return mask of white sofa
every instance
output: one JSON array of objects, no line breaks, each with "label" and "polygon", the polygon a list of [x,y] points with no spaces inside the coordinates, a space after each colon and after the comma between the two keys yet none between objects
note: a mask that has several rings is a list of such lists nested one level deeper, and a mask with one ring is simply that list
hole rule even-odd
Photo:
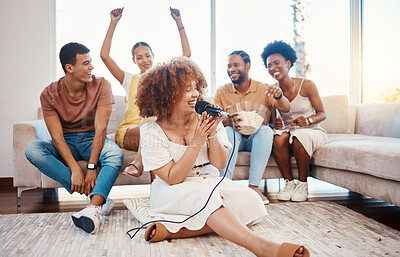
[{"label": "white sofa", "polygon": [[[389,103],[349,105],[346,96],[330,96],[322,98],[327,114],[327,119],[321,124],[328,133],[328,144],[316,150],[311,161],[311,176],[316,178],[383,201],[400,206],[400,103]],[[42,174],[32,165],[28,162],[24,154],[25,148],[29,142],[38,138],[43,139],[50,139],[43,120],[36,120],[14,124],[14,147],[13,151],[14,165],[14,186],[18,188],[18,205],[23,190],[40,187],[45,188],[62,187],[59,183]],[[108,128],[109,138],[114,139],[113,133],[122,121],[126,105],[123,96],[115,96],[116,104],[114,105]],[[233,179],[248,179],[248,174],[250,154],[246,152],[239,152]],[[150,182],[150,176],[147,172],[137,179],[121,174],[114,185],[146,184]],[[264,179],[275,178],[280,178],[281,174],[272,155],[263,176]],[[121,171],[135,158],[136,152],[123,150],[125,156]],[[292,166],[296,177],[297,170],[294,158],[292,158]],[[78,163],[84,168],[86,163],[82,161]],[[41,118],[40,110],[37,118]]]}]

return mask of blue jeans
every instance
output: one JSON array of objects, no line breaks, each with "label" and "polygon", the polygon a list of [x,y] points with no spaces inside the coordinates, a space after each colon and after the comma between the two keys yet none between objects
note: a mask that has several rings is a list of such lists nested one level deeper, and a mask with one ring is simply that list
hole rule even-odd
[{"label": "blue jeans", "polygon": [[[68,192],[73,193],[71,189],[71,172],[66,165],[65,162],[51,141],[36,140],[29,143],[25,151],[26,158],[43,173],[54,180],[58,181]],[[124,157],[121,149],[113,142],[106,137],[98,162],[102,166],[97,178],[95,187],[89,197],[93,195],[100,195],[106,199],[119,174],[119,171],[122,165],[123,157]],[[88,161],[90,157],[94,135],[94,132],[81,132],[79,133],[64,134],[64,138],[75,160],[83,160]]]},{"label": "blue jeans", "polygon": [[[226,177],[232,179],[234,169],[236,164],[238,153],[242,151],[251,152],[250,162],[249,177],[249,184],[253,186],[259,186],[261,180],[265,169],[271,154],[273,141],[273,131],[270,127],[262,124],[258,131],[254,134],[246,138],[232,127],[230,126],[225,127],[229,141],[230,141],[233,146],[233,140],[235,134],[235,150],[232,157],[231,161],[228,166],[224,169],[220,171],[221,176],[224,174],[226,169],[227,169]],[[233,147],[228,151],[231,156],[233,149]]]}]

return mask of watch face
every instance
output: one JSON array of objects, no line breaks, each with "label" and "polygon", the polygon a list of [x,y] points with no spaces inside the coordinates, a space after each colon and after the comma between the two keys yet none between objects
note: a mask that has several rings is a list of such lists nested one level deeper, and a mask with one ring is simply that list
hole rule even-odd
[{"label": "watch face", "polygon": [[89,163],[87,166],[88,169],[94,169],[95,167],[96,166],[92,163]]}]

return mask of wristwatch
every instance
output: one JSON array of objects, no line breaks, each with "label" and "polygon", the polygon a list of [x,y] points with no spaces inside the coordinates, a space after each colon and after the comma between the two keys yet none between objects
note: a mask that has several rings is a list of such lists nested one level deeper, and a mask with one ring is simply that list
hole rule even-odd
[{"label": "wristwatch", "polygon": [[88,163],[87,165],[87,169],[94,170],[98,169],[97,168],[97,165],[93,163]]},{"label": "wristwatch", "polygon": [[313,119],[310,117],[307,118],[308,124],[309,125],[311,125],[313,123]]}]

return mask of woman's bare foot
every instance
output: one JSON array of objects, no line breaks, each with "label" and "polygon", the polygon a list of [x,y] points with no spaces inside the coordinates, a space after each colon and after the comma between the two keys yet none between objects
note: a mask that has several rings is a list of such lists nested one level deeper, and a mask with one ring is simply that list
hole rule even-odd
[{"label": "woman's bare foot", "polygon": [[155,235],[156,233],[156,227],[154,227],[154,228],[151,232],[149,237],[150,237],[151,240]]},{"label": "woman's bare foot", "polygon": [[[145,235],[145,240],[149,242],[151,242],[152,238],[153,239],[156,234],[156,229],[157,229],[155,225],[153,224],[151,224],[147,229]],[[151,229],[151,231],[149,231],[147,230]]]},{"label": "woman's bare foot", "polygon": [[305,251],[303,246],[296,245],[288,243],[278,244],[273,242],[267,241],[266,243],[265,239],[261,239],[261,242],[257,242],[259,243],[259,247],[253,252],[256,256],[263,257],[269,257],[273,256],[280,257],[309,257],[309,253],[305,255]]},{"label": "woman's bare foot", "polygon": [[303,257],[304,249],[303,245],[302,247],[301,245],[293,255],[293,257]]},{"label": "woman's bare foot", "polygon": [[141,176],[143,172],[143,168],[142,163],[135,160],[136,161],[131,162],[124,170],[122,173],[126,175],[135,177],[139,177]]},{"label": "woman's bare foot", "polygon": [[255,191],[259,194],[264,204],[269,204],[269,202],[268,198],[264,195],[262,193],[258,187],[258,186],[249,185],[249,189],[250,188]]},{"label": "woman's bare foot", "polygon": [[279,257],[309,257],[310,255],[309,251],[303,246],[298,245],[289,243],[284,243],[279,246],[279,247],[277,255]]},{"label": "woman's bare foot", "polygon": [[303,255],[304,249],[302,245],[301,248],[300,246],[296,252],[295,251],[294,257],[302,257]]},{"label": "woman's bare foot", "polygon": [[158,242],[167,239],[167,237],[170,233],[166,230],[165,226],[160,223],[151,223],[153,224],[149,225],[145,233],[145,240],[148,242]]}]

